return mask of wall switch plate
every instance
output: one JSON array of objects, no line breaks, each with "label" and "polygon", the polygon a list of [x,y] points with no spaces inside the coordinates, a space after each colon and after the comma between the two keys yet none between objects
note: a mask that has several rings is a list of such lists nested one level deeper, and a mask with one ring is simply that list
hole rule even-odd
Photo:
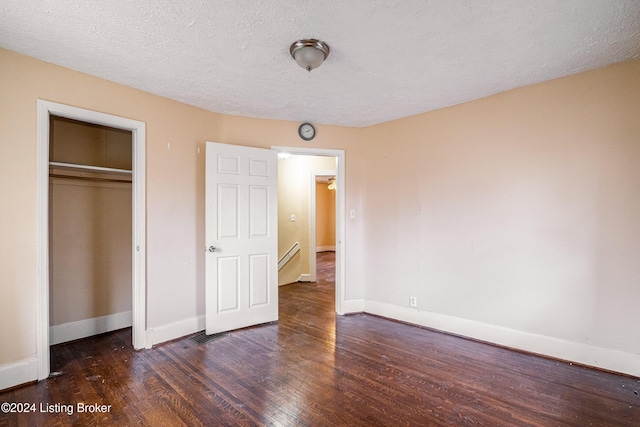
[{"label": "wall switch plate", "polygon": [[290,220],[291,222],[295,222],[296,220],[296,216],[295,214],[291,214],[290,216]]},{"label": "wall switch plate", "polygon": [[356,217],[356,211],[353,209],[351,209],[350,212],[350,219],[355,219]]}]

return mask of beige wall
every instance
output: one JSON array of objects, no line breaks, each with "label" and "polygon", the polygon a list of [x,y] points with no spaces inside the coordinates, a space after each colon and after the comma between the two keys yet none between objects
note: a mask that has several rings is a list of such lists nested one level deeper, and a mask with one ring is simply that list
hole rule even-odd
[{"label": "beige wall", "polygon": [[0,342],[12,344],[0,347],[0,365],[35,355],[36,199],[36,102],[38,98],[144,121],[147,126],[147,168],[148,326],[164,324],[193,316],[202,309],[201,284],[197,282],[202,266],[198,261],[199,248],[204,246],[200,208],[202,204],[202,170],[198,166],[197,147],[207,139],[216,139],[221,117],[215,114],[0,49],[0,159],[10,159],[0,171],[2,206],[0,217],[4,234],[0,248],[0,288],[4,294],[0,302]]},{"label": "beige wall", "polygon": [[[182,321],[190,322],[204,313],[204,142],[211,141],[265,147],[276,145],[303,145],[297,134],[297,123],[224,116],[0,49],[0,158],[4,162],[0,172],[0,225],[2,232],[0,245],[0,366],[35,357],[36,314],[35,309],[36,285],[36,106],[38,98],[138,120],[146,122],[147,205],[147,327],[156,328]],[[354,158],[347,171],[347,205],[361,206],[362,166],[358,152],[360,130],[331,126],[318,126],[318,137],[304,146],[343,149]],[[346,274],[353,275],[346,296],[362,297],[361,273],[355,264]],[[359,226],[348,224],[346,235],[353,234],[355,245],[346,251],[358,251]]]},{"label": "beige wall", "polygon": [[316,183],[316,248],[335,247],[335,238],[336,234],[335,223],[335,196],[336,192],[328,189],[326,183]]},{"label": "beige wall", "polygon": [[421,310],[589,345],[640,354],[640,285],[640,61],[636,60],[512,91],[465,104],[364,129],[364,138],[371,149],[367,153],[365,223],[366,299],[406,307],[410,296],[416,296]]},{"label": "beige wall", "polygon": [[297,123],[228,116],[205,111],[0,49],[0,224],[0,367],[35,356],[36,198],[36,102],[38,98],[144,121],[147,127],[147,326],[154,328],[191,319],[204,314],[204,144],[205,140],[262,147],[298,145],[346,150],[346,210],[357,214],[346,222],[347,299],[380,302],[396,307],[408,307],[409,295],[418,297],[418,309],[564,340],[640,354],[639,328],[640,234],[640,156],[638,140],[640,133],[640,61],[632,61],[500,94],[489,98],[364,129],[318,126],[318,136],[311,144],[298,141]]},{"label": "beige wall", "polygon": [[[279,237],[278,242],[278,258],[282,257],[296,242],[300,242],[300,251],[279,271],[279,284],[295,283],[303,274],[310,275],[310,255],[312,251],[315,255],[315,248],[310,248],[310,188],[312,181],[311,172],[322,170],[335,170],[336,161],[335,157],[311,156],[293,156],[286,159],[280,159],[278,163],[278,209],[279,213],[278,230]],[[296,220],[291,222],[291,215],[295,215]]]}]

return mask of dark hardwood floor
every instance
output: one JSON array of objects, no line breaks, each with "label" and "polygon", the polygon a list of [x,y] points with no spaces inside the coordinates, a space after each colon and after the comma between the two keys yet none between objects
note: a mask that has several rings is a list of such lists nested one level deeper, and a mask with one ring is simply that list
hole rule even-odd
[{"label": "dark hardwood floor", "polygon": [[[188,337],[139,352],[132,351],[130,329],[52,347],[52,370],[60,373],[44,381],[0,393],[0,402],[37,404],[36,412],[0,414],[0,426],[71,425],[164,426],[265,425],[298,426],[640,426],[640,380],[516,352],[364,314],[337,318],[334,312],[333,253],[319,254],[317,283],[292,284],[280,288],[280,322],[227,333],[200,345]],[[106,413],[77,412],[78,404],[112,405]]]}]

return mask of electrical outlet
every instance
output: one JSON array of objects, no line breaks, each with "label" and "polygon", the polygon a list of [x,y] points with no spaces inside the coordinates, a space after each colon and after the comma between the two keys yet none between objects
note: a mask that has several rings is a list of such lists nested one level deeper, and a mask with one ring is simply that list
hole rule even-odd
[{"label": "electrical outlet", "polygon": [[411,298],[410,296],[410,306],[412,307],[416,307],[417,305],[417,298],[412,296]]}]

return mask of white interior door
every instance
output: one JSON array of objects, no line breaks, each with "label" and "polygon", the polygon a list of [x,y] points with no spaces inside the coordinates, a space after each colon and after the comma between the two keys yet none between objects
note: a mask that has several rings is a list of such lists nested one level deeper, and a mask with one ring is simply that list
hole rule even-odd
[{"label": "white interior door", "polygon": [[277,153],[273,150],[206,142],[206,251],[206,334],[212,334],[277,320],[278,313],[277,248]]}]

